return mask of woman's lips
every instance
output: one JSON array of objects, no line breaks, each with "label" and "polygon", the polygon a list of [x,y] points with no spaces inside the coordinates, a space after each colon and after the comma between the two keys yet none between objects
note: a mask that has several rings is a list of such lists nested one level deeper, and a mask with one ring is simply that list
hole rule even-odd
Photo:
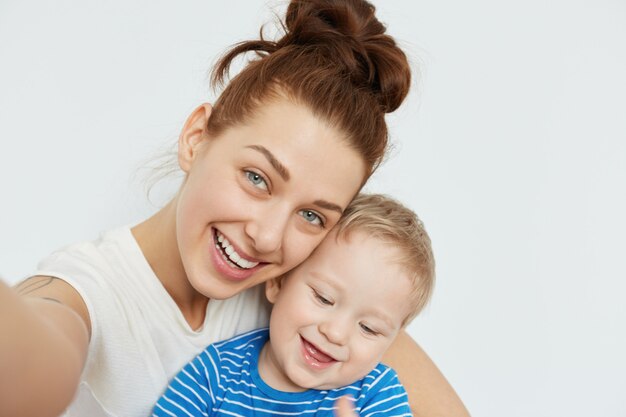
[{"label": "woman's lips", "polygon": [[218,232],[216,229],[212,229],[212,234],[213,240],[210,251],[211,259],[214,266],[217,272],[228,279],[234,281],[241,281],[245,280],[257,272],[261,268],[268,263],[259,262],[256,266],[249,268],[241,268],[228,259],[227,253],[226,255],[222,246],[218,240]]},{"label": "woman's lips", "polygon": [[221,249],[225,259],[243,269],[250,269],[259,264],[260,261],[249,257],[244,253],[238,247],[228,240],[226,236],[218,230],[214,229],[215,244]]},{"label": "woman's lips", "polygon": [[301,335],[302,347],[302,351],[304,358],[305,362],[312,368],[318,370],[325,369],[337,362],[335,358],[322,351],[316,346],[305,339]]}]

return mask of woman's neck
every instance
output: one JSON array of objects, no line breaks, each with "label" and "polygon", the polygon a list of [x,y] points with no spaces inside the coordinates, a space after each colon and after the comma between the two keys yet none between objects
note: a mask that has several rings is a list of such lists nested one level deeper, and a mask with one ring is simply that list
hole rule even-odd
[{"label": "woman's neck", "polygon": [[198,292],[190,285],[182,263],[176,237],[176,209],[177,199],[175,198],[148,219],[132,228],[131,231],[150,266],[164,287],[176,303],[192,329],[198,329],[204,322],[208,298]]}]

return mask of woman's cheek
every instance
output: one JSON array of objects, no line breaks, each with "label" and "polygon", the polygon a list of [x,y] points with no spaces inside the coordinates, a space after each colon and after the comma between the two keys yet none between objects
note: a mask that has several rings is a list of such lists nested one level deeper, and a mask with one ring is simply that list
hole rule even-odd
[{"label": "woman's cheek", "polygon": [[290,251],[290,259],[292,260],[292,264],[288,269],[292,269],[299,265],[307,259],[327,234],[327,230],[322,233],[316,234],[311,234],[297,229],[295,233],[299,239],[293,239],[285,251]]}]

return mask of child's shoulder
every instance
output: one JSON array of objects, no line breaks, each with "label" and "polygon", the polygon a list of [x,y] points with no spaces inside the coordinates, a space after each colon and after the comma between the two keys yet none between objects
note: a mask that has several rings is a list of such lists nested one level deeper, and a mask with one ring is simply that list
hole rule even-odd
[{"label": "child's shoulder", "polygon": [[360,380],[353,384],[358,386],[362,389],[370,391],[375,390],[379,390],[390,385],[394,385],[399,384],[399,380],[396,371],[392,368],[380,362],[374,369]]},{"label": "child's shoulder", "polygon": [[408,398],[405,390],[399,380],[396,371],[385,364],[380,364],[360,380],[349,386],[340,389],[342,395],[349,394],[355,401],[355,407],[359,414],[368,415],[371,413],[380,413],[385,414],[393,410],[394,414],[403,415],[403,414],[410,415],[410,409],[408,403]]},{"label": "child's shoulder", "polygon": [[269,338],[269,328],[260,328],[238,335],[226,340],[212,344],[212,345],[218,352],[227,351],[238,351],[245,352],[249,350],[257,350],[261,348]]},{"label": "child's shoulder", "polygon": [[398,390],[401,392],[404,390],[394,369],[384,364],[380,363],[369,373],[359,380],[347,386],[335,389],[340,395],[344,395],[348,394],[357,400],[357,403],[369,402],[371,398],[382,394],[380,392],[392,392]]}]

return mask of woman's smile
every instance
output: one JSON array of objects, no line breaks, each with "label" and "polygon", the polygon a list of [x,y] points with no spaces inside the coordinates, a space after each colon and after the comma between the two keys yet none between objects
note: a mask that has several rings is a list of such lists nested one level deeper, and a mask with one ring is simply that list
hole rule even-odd
[{"label": "woman's smile", "polygon": [[237,266],[243,269],[250,269],[258,265],[261,262],[250,259],[246,259],[246,255],[244,255],[233,246],[225,236],[216,229],[215,229],[215,239],[216,247],[222,250],[222,253],[225,260],[230,263],[233,267]]},{"label": "woman's smile", "polygon": [[213,227],[213,243],[211,253],[211,258],[216,270],[228,279],[239,281],[247,279],[268,263],[254,259],[248,256],[230,242],[227,237],[218,230]]}]

